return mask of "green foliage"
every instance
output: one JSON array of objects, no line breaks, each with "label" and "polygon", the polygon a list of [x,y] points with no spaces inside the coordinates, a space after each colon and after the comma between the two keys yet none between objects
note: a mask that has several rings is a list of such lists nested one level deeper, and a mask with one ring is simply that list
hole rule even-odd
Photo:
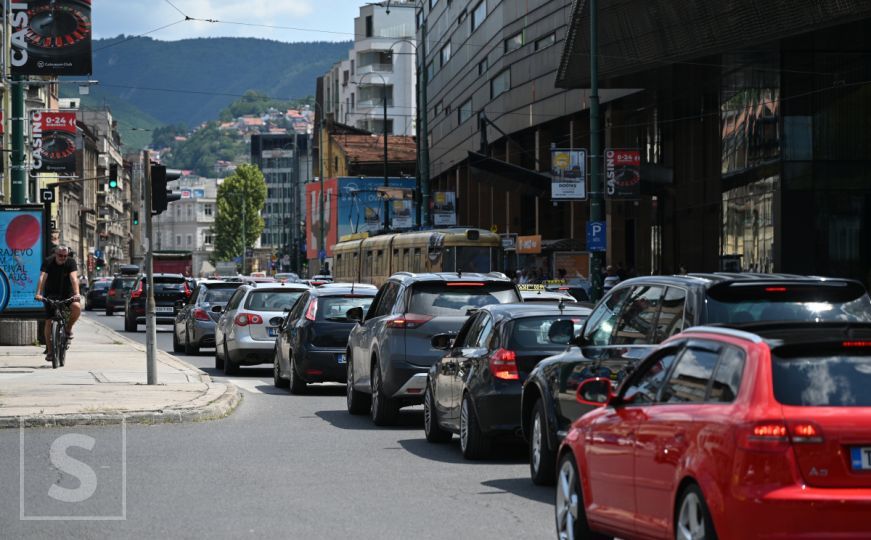
[{"label": "green foliage", "polygon": [[293,108],[299,108],[306,104],[311,104],[315,101],[312,96],[299,100],[284,100],[274,99],[253,90],[247,90],[243,96],[232,103],[219,114],[222,121],[229,121],[236,118],[247,115],[254,115],[259,116],[264,114],[271,108],[282,111]]},{"label": "green foliage", "polygon": [[206,126],[193,133],[185,142],[173,145],[171,153],[163,157],[164,161],[170,168],[183,169],[191,169],[198,175],[206,177],[216,177],[215,164],[217,160],[244,160],[246,155],[246,148],[245,141],[234,131],[223,131],[218,128],[218,122],[209,122]]},{"label": "green foliage", "polygon": [[167,148],[173,146],[175,142],[174,138],[179,135],[187,135],[189,128],[181,123],[158,127],[152,131],[151,148],[158,149]]},{"label": "green foliage", "polygon": [[265,225],[261,212],[266,201],[267,189],[264,176],[256,165],[242,163],[233,175],[227,177],[219,187],[217,197],[217,211],[213,230],[215,234],[215,260],[230,260],[241,255],[243,250],[242,232],[244,215],[245,231],[245,247],[253,246],[262,233]]}]

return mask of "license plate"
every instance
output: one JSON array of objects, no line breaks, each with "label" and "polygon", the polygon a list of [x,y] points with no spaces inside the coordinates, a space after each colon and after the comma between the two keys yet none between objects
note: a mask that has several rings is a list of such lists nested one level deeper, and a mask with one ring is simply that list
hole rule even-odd
[{"label": "license plate", "polygon": [[268,326],[267,331],[268,336],[272,337],[276,337],[278,334],[278,328],[276,327],[269,327]]},{"label": "license plate", "polygon": [[851,461],[853,470],[871,470],[871,447],[853,447],[851,450]]},{"label": "license plate", "polygon": [[171,307],[163,307],[157,306],[155,309],[157,313],[173,313],[175,308]]},{"label": "license plate", "polygon": [[342,364],[346,363],[346,355],[344,354],[337,354],[336,356],[337,362],[338,364]]}]

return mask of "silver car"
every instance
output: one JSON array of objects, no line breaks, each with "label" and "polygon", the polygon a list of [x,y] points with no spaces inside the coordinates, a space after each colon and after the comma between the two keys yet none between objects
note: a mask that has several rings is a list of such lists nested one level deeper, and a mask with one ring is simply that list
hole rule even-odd
[{"label": "silver car", "polygon": [[254,365],[272,362],[275,341],[278,334],[278,329],[286,314],[296,301],[310,287],[297,283],[254,283],[240,286],[230,298],[216,326],[215,333],[216,350],[215,355],[215,368],[224,370],[227,375],[237,373],[240,365]]}]

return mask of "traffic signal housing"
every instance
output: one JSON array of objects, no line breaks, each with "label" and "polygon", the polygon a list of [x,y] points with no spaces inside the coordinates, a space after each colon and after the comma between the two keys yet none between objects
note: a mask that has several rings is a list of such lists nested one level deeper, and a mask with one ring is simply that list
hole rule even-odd
[{"label": "traffic signal housing", "polygon": [[133,214],[133,224],[134,226],[139,225],[139,213],[138,211],[134,211]]},{"label": "traffic signal housing", "polygon": [[109,168],[109,189],[118,189],[118,164],[111,164]]},{"label": "traffic signal housing", "polygon": [[180,178],[182,173],[180,170],[168,169],[165,166],[157,164],[151,164],[152,203],[152,214],[157,215],[167,210],[169,202],[180,200],[181,196],[167,189],[167,183]]}]

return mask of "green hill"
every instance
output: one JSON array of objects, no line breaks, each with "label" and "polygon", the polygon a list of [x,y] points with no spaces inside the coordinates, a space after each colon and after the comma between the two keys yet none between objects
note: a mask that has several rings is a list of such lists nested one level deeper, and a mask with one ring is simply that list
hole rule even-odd
[{"label": "green hill", "polygon": [[100,109],[108,106],[117,122],[124,146],[126,151],[139,150],[144,148],[150,144],[153,130],[161,126],[162,122],[142,111],[135,106],[96,86],[91,88],[89,95],[80,96],[77,88],[66,85],[61,85],[61,97],[81,98],[83,108],[95,108]]}]

